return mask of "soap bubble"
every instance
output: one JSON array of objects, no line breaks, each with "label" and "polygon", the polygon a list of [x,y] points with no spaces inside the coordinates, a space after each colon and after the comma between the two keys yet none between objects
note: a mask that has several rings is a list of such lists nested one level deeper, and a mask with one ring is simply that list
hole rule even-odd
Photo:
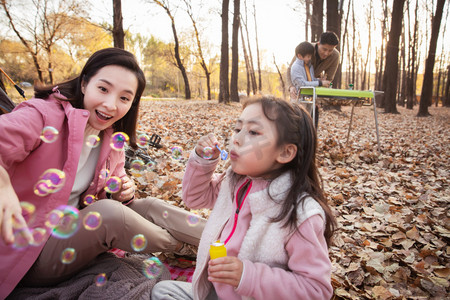
[{"label": "soap bubble", "polygon": [[60,210],[63,214],[58,224],[53,228],[52,235],[58,238],[65,239],[70,237],[74,235],[78,230],[80,226],[79,214],[79,210],[72,206],[66,205],[62,205],[56,209]]},{"label": "soap bubble", "polygon": [[171,148],[171,157],[175,160],[181,160],[183,157],[183,150],[182,148],[178,146],[175,146]]},{"label": "soap bubble", "polygon": [[144,235],[142,234],[138,234],[134,236],[131,241],[131,246],[134,251],[138,252],[142,251],[146,248],[147,244],[147,241]]},{"label": "soap bubble", "polygon": [[100,226],[102,222],[102,219],[100,213],[94,211],[90,211],[92,212],[87,213],[85,217],[83,219],[83,224],[85,229],[88,230],[92,231],[98,229]]},{"label": "soap bubble", "polygon": [[34,187],[34,193],[39,196],[47,196],[48,194],[58,192],[64,186],[66,178],[65,172],[58,169],[52,168],[45,171],[40,177],[38,181]]},{"label": "soap bubble", "polygon": [[95,148],[99,146],[100,142],[100,137],[96,135],[89,135],[86,139],[86,145],[91,148]]},{"label": "soap bubble", "polygon": [[17,250],[21,250],[27,248],[30,244],[31,243],[27,240],[26,236],[31,233],[30,229],[26,228],[21,228],[14,233],[14,241],[12,245],[13,248]]},{"label": "soap bubble", "polygon": [[61,210],[57,209],[54,209],[47,215],[45,224],[47,227],[52,229],[57,226],[62,218],[63,218],[64,214]]},{"label": "soap bubble", "polygon": [[162,273],[163,267],[163,265],[160,260],[156,257],[152,257],[143,261],[144,266],[143,269],[143,273],[147,278],[151,279],[159,277]]},{"label": "soap bubble", "polygon": [[163,211],[163,215],[162,213],[163,218],[167,219],[169,215],[168,211],[164,210],[166,211]]},{"label": "soap bubble", "polygon": [[96,201],[96,196],[94,195],[89,194],[85,196],[83,201],[84,205],[88,206],[89,205]]},{"label": "soap bubble", "polygon": [[151,171],[154,171],[156,169],[157,163],[155,161],[151,160],[146,164],[146,168]]},{"label": "soap bubble", "polygon": [[31,233],[33,237],[33,242],[29,244],[31,245],[34,246],[39,246],[43,244],[46,240],[46,236],[47,230],[44,228],[35,228],[31,230]]},{"label": "soap bubble", "polygon": [[111,172],[107,169],[102,169],[99,174],[99,178],[102,179],[107,179],[109,177],[110,173]]},{"label": "soap bubble", "polygon": [[105,285],[107,282],[107,278],[105,273],[102,273],[98,274],[94,279],[94,283],[95,281],[96,286],[100,287]]},{"label": "soap bubble", "polygon": [[129,142],[129,138],[127,134],[123,132],[116,132],[111,136],[111,140],[110,145],[112,149],[118,151],[122,151],[126,145],[124,144]]},{"label": "soap bubble", "polygon": [[116,176],[111,176],[106,182],[105,191],[111,194],[116,193],[120,191],[122,186],[122,179]]},{"label": "soap bubble", "polygon": [[198,225],[200,221],[200,217],[198,215],[192,214],[188,214],[190,215],[186,216],[186,220],[187,224],[191,227],[194,227]]},{"label": "soap bubble", "polygon": [[43,128],[43,129],[40,136],[41,140],[45,142],[46,143],[52,143],[56,141],[58,137],[59,133],[59,131],[55,128],[51,126],[47,126]]},{"label": "soap bubble", "polygon": [[144,133],[142,134],[141,134],[137,137],[137,141],[136,142],[138,146],[142,147],[146,147],[146,146],[148,143],[150,139],[148,135]]},{"label": "soap bubble", "polygon": [[145,163],[141,160],[133,160],[130,165],[130,168],[135,171],[143,171],[145,168]]},{"label": "soap bubble", "polygon": [[203,155],[201,156],[205,159],[211,159],[213,156],[213,149],[210,147],[205,147],[203,150]]},{"label": "soap bubble", "polygon": [[[25,201],[21,201],[20,204],[20,205],[22,209],[22,214],[27,224],[31,222],[31,221],[34,217],[34,214],[36,210],[36,206],[31,203]],[[16,228],[18,228],[15,226],[19,225],[20,228],[20,226],[15,219],[14,217],[13,220],[13,227]]]},{"label": "soap bubble", "polygon": [[76,256],[76,252],[74,248],[67,248],[63,250],[61,254],[61,262],[64,264],[69,264],[73,262],[75,260]]}]

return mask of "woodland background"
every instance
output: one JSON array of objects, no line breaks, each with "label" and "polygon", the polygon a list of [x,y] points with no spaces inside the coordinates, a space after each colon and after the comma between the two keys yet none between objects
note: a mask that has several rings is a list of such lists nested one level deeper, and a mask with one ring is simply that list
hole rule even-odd
[{"label": "woodland background", "polygon": [[[332,86],[345,88],[352,82],[356,89],[384,90],[384,95],[377,99],[379,124],[381,140],[381,152],[377,151],[372,107],[356,107],[349,144],[345,143],[351,107],[321,111],[318,133],[319,139],[318,162],[325,190],[339,222],[339,228],[330,251],[333,267],[332,281],[336,299],[439,299],[449,297],[450,261],[449,189],[450,167],[449,34],[448,25],[449,1],[438,0],[292,1],[292,8],[303,22],[306,40],[316,41],[324,30],[333,30],[340,36],[341,67]],[[111,19],[98,22],[91,17],[90,2],[75,0],[0,0],[0,67],[24,89],[27,98],[32,97],[32,85],[38,83],[52,84],[76,76],[86,59],[96,50],[112,46],[124,48],[136,54],[146,74],[147,85],[141,111],[139,130],[162,135],[164,148],[159,150],[147,149],[147,153],[158,163],[156,169],[133,174],[141,196],[152,195],[182,207],[180,187],[187,157],[199,137],[213,131],[226,146],[229,142],[234,122],[241,110],[239,99],[246,95],[271,94],[285,98],[285,75],[290,56],[278,62],[274,55],[259,48],[258,38],[265,34],[257,29],[258,1],[244,0],[222,1],[154,0],[138,1],[140,7],[156,14],[165,14],[170,21],[172,41],[166,42],[149,33],[144,36],[123,28],[121,9],[129,1],[112,0],[113,14]],[[207,19],[222,23],[221,45],[212,45],[204,34]],[[23,101],[9,80],[3,76],[1,81],[14,102]],[[173,160],[169,149],[176,145],[184,149],[183,159]],[[177,22],[183,16],[188,18],[190,26],[178,27]],[[217,171],[225,170],[226,163],[222,161]],[[209,211],[197,211],[207,218]]]}]

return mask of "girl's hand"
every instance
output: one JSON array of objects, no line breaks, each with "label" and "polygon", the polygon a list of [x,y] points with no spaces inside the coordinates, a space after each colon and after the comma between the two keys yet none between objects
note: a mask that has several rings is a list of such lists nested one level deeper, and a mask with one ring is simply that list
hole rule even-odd
[{"label": "girl's hand", "polygon": [[122,181],[122,187],[120,192],[113,194],[112,193],[112,198],[118,201],[123,202],[131,200],[135,195],[135,186],[134,181],[129,178],[128,176],[121,177]]},{"label": "girl's hand", "polygon": [[207,135],[200,138],[195,148],[195,152],[201,157],[205,157],[204,150],[206,147],[210,147],[212,149],[213,153],[211,160],[217,159],[220,155],[220,151],[216,148],[216,145],[221,146],[218,142],[214,135],[214,134],[211,133]]},{"label": "girl's hand", "polygon": [[212,282],[218,282],[231,285],[236,289],[239,285],[243,270],[243,264],[241,260],[236,257],[232,256],[227,256],[214,259],[209,261],[208,274],[208,280]]},{"label": "girl's hand", "polygon": [[33,243],[33,238],[29,230],[26,222],[22,215],[22,209],[18,198],[10,182],[9,176],[5,169],[0,166],[0,220],[1,236],[6,244],[12,244],[14,241],[13,229],[20,230],[22,231],[22,235],[29,243]]}]

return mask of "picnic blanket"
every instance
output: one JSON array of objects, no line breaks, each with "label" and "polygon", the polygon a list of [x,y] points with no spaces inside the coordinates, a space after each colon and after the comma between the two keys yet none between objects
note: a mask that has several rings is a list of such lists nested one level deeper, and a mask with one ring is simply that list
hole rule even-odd
[{"label": "picnic blanket", "polygon": [[[127,253],[123,258],[118,257],[114,254],[108,252],[101,255],[88,267],[70,279],[52,287],[18,287],[9,295],[7,299],[89,299],[151,299],[151,290],[156,283],[162,280],[167,280],[171,278],[171,274],[162,263],[160,275],[155,278],[147,278],[144,274],[143,270],[144,266],[143,262],[152,256],[140,254],[131,254]],[[101,273],[106,273],[106,282],[103,286],[98,286],[94,279]]]}]

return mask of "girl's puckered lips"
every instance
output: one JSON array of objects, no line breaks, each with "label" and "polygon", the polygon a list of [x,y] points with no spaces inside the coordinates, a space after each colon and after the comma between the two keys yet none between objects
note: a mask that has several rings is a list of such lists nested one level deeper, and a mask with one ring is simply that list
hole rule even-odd
[{"label": "girl's puckered lips", "polygon": [[240,157],[239,156],[234,150],[233,150],[231,150],[230,153],[230,158],[231,160],[235,160]]}]

